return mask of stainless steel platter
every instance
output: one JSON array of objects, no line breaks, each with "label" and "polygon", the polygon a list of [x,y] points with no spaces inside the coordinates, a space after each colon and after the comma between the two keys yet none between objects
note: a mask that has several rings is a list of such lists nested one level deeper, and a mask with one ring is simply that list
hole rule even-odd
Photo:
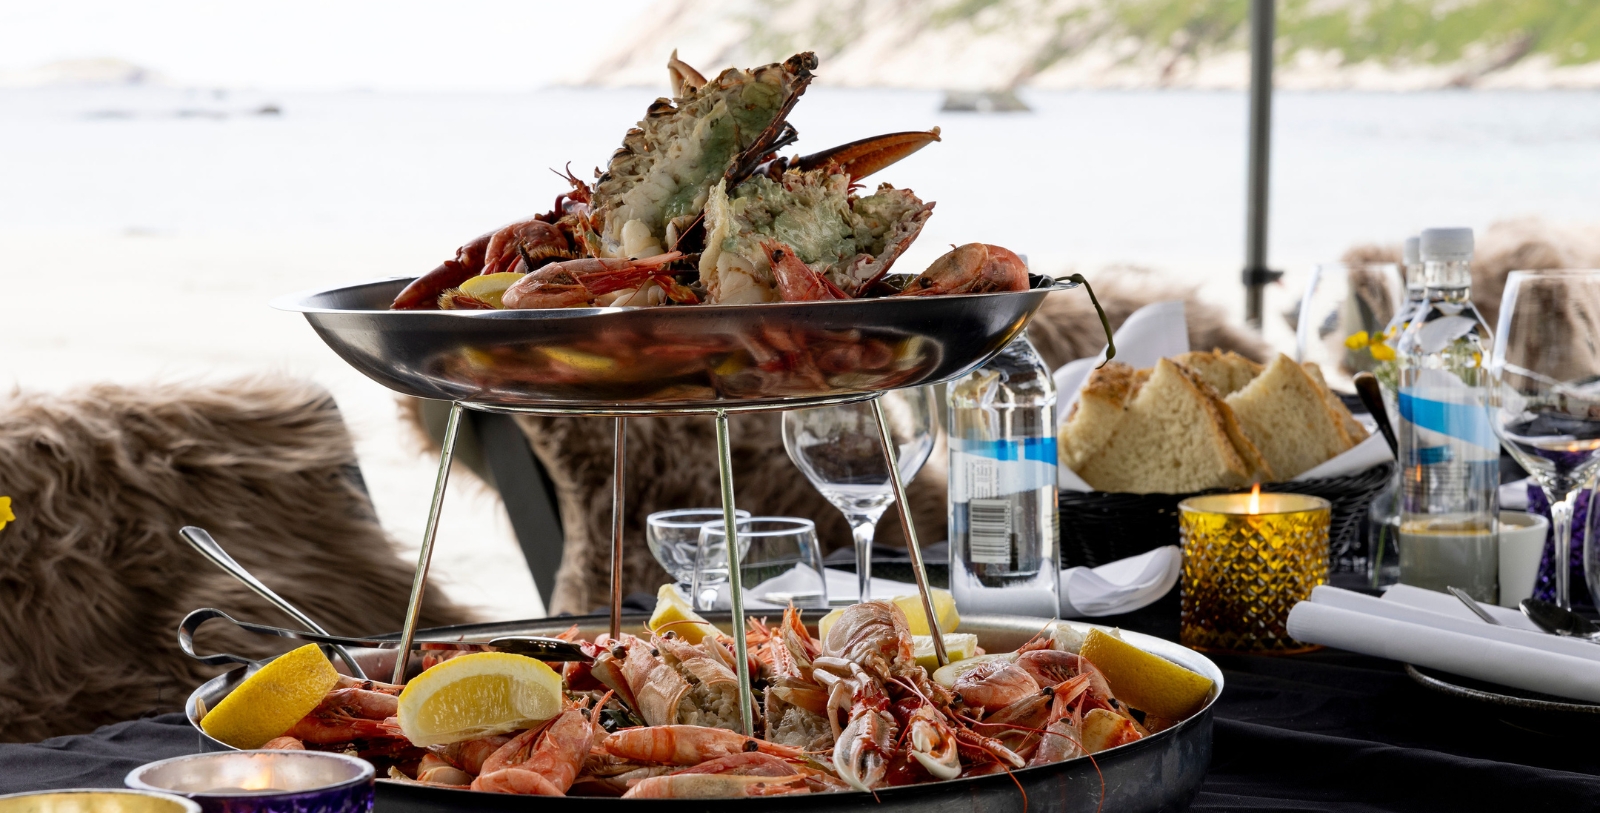
[{"label": "stainless steel platter", "polygon": [[1074,287],[1035,275],[1029,291],[970,295],[880,298],[867,300],[680,307],[470,311],[390,311],[387,305],[412,278],[388,279],[287,296],[272,303],[279,309],[301,312],[334,351],[366,376],[398,392],[423,398],[468,402],[476,407],[628,414],[715,409],[734,411],[864,398],[877,391],[945,381],[980,365],[1017,335],[1050,291]]},{"label": "stainless steel platter", "polygon": [[[1022,809],[1024,793],[1030,812],[1148,813],[1184,810],[1204,780],[1211,759],[1213,709],[1225,683],[1220,669],[1204,656],[1170,641],[1122,630],[1123,637],[1136,646],[1180,664],[1211,679],[1217,685],[1203,710],[1172,728],[1098,755],[996,775],[882,789],[873,794],[855,792],[761,798],[761,810],[796,811],[806,810],[934,813],[938,811],[1014,811]],[[535,799],[428,787],[380,779],[377,792],[378,808],[388,813],[499,810],[583,811],[656,809],[684,804],[680,801],[612,799],[585,797]],[[418,632],[418,639],[486,638],[503,635],[553,635],[577,623],[586,638],[607,631],[608,617],[590,616],[448,627]],[[980,645],[989,651],[1011,651],[1032,636],[1042,624],[1039,619],[1011,616],[971,616],[962,619],[959,631],[977,633]],[[200,731],[197,716],[200,701],[212,709],[236,686],[246,670],[239,669],[205,682],[190,695],[185,708],[205,751],[231,749]],[[384,674],[393,668],[394,650],[358,650],[356,656],[371,674]],[[751,801],[745,799],[694,800],[694,809],[711,813],[746,813]],[[624,629],[641,629],[646,615],[625,616]],[[708,619],[727,628],[728,613],[711,614]]]}]

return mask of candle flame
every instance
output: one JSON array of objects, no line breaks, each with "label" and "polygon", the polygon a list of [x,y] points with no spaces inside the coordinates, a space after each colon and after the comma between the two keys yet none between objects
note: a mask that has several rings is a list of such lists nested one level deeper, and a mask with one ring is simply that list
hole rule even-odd
[{"label": "candle flame", "polygon": [[1260,483],[1255,483],[1252,487],[1250,498],[1248,504],[1248,513],[1252,515],[1260,514]]}]

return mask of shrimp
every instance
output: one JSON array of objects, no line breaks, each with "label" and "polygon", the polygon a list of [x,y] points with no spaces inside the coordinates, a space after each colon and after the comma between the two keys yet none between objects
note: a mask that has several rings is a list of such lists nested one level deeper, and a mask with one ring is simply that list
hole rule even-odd
[{"label": "shrimp", "polygon": [[445,762],[473,776],[480,774],[487,759],[512,739],[512,735],[501,734],[447,744],[433,749],[433,753]]},{"label": "shrimp", "polygon": [[915,296],[983,293],[1028,290],[1028,271],[1026,263],[1013,252],[1002,247],[977,243],[971,243],[957,247],[938,258],[920,275],[910,281],[897,296]]},{"label": "shrimp", "polygon": [[306,750],[304,744],[300,739],[290,736],[282,736],[273,739],[261,746],[261,750]]},{"label": "shrimp", "polygon": [[426,784],[465,788],[471,784],[474,778],[471,774],[452,765],[437,754],[430,753],[423,756],[419,763],[416,774],[416,780]]},{"label": "shrimp", "polygon": [[396,714],[399,699],[393,695],[353,688],[332,690],[317,707],[294,725],[285,735],[309,743],[322,745],[346,743],[355,740],[404,740],[404,734],[388,720]]},{"label": "shrimp", "polygon": [[985,662],[961,674],[952,687],[964,705],[988,712],[996,711],[1038,693],[1041,685],[1029,673],[1013,663],[1002,659]]},{"label": "shrimp", "polygon": [[666,725],[624,729],[611,733],[600,745],[605,751],[616,756],[641,762],[686,765],[697,765],[708,760],[749,751],[758,751],[780,757],[797,758],[803,753],[799,748],[753,739],[725,729],[686,725]]},{"label": "shrimp", "polygon": [[470,784],[473,790],[492,792],[547,796],[563,796],[572,785],[589,753],[598,728],[599,710],[610,697],[609,692],[588,714],[576,707],[568,709],[544,725],[523,732],[509,741],[484,761],[481,774]]},{"label": "shrimp", "polygon": [[[734,754],[717,758],[671,774],[645,778],[635,783],[624,798],[706,798],[725,795],[772,795],[776,793],[801,793],[810,791],[808,786],[795,784],[806,779],[807,772],[776,756],[757,751]],[[781,780],[777,782],[726,782],[729,777],[749,777]]]}]

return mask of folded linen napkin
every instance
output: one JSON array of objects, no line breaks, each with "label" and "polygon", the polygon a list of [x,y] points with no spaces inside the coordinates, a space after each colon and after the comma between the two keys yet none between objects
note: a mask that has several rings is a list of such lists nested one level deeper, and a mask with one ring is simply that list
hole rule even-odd
[{"label": "folded linen napkin", "polygon": [[[1175,546],[1168,546],[1094,568],[1080,567],[1069,568],[1061,573],[1061,617],[1096,617],[1131,612],[1153,603],[1173,588],[1181,570],[1181,551]],[[817,582],[814,570],[803,564],[748,589],[747,609],[782,609],[782,602],[761,602],[757,597],[772,595],[780,596],[813,590]],[[834,597],[853,597],[859,592],[855,573],[825,568],[829,596]],[[873,597],[884,598],[916,593],[915,584],[872,578]],[[998,591],[995,603],[982,609],[987,612],[1019,612],[1028,603],[1019,599],[1017,608],[1009,608],[1005,591]],[[719,591],[716,607],[724,610],[731,606],[729,589],[724,585]]]},{"label": "folded linen napkin", "polygon": [[1534,647],[1526,632],[1498,627],[1477,620],[1476,626],[1453,616],[1421,609],[1412,604],[1361,597],[1331,588],[1317,588],[1310,601],[1297,602],[1286,623],[1289,634],[1296,639],[1441,670],[1459,675],[1546,694],[1600,703],[1600,660],[1583,653],[1569,654],[1562,642],[1542,641]]},{"label": "folded linen napkin", "polygon": [[[1403,584],[1396,584],[1384,590],[1383,601],[1407,605],[1443,615],[1487,625],[1456,598],[1450,594]],[[1517,610],[1480,603],[1503,626],[1545,634],[1540,629]]]}]

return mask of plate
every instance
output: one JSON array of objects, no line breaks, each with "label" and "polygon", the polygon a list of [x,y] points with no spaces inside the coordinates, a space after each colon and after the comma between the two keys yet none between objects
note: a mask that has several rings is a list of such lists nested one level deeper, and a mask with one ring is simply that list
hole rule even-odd
[{"label": "plate", "polygon": [[1526,711],[1553,712],[1591,716],[1596,723],[1600,723],[1600,704],[1593,704],[1505,686],[1456,675],[1431,668],[1405,664],[1405,671],[1413,680],[1427,688],[1448,695]]}]

